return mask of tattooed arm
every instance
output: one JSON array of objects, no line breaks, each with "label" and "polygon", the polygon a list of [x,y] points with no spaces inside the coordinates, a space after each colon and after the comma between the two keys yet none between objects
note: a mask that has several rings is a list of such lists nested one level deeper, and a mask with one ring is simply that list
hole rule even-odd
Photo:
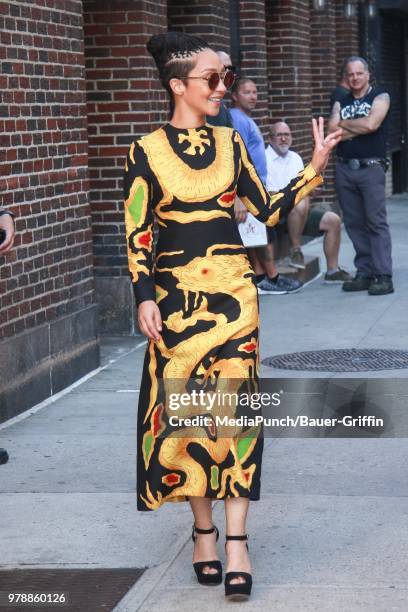
[{"label": "tattooed arm", "polygon": [[337,100],[333,106],[330,118],[328,124],[329,133],[333,132],[341,127],[343,131],[342,132],[341,140],[343,141],[352,139],[356,134],[350,130],[345,126],[342,125],[340,113],[340,104]]},{"label": "tattooed arm", "polygon": [[375,97],[370,111],[367,117],[363,117],[354,119],[340,120],[339,122],[339,126],[351,132],[354,136],[371,133],[379,129],[387,114],[390,106],[390,98],[388,93],[382,93]]}]

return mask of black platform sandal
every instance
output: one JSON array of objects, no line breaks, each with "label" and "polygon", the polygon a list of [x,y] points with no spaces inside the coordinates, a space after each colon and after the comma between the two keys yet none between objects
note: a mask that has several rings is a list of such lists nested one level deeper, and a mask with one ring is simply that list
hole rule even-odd
[{"label": "black platform sandal", "polygon": [[[199,583],[205,585],[216,585],[222,583],[222,566],[220,560],[213,560],[209,561],[203,561],[192,563]],[[201,534],[210,534],[216,532],[216,542],[219,538],[219,531],[215,525],[209,529],[199,529],[193,523],[192,532],[192,539],[194,543],[196,539],[196,533]],[[203,571],[204,567],[212,568],[217,570],[217,573],[204,573]]]},{"label": "black platform sandal", "polygon": [[[251,593],[252,583],[252,575],[246,572],[240,571],[231,571],[226,573],[225,578],[225,595],[229,600],[236,601],[243,601],[248,599]],[[226,535],[226,541],[231,540],[248,540],[248,534],[234,536]],[[240,577],[245,579],[244,583],[231,583],[230,580]],[[247,551],[248,549],[248,544],[246,543]]]}]

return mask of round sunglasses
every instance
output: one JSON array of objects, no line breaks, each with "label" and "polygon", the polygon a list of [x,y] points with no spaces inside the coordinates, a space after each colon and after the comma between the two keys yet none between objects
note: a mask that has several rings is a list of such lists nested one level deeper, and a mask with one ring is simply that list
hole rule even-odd
[{"label": "round sunglasses", "polygon": [[222,79],[224,86],[228,89],[232,86],[235,80],[235,73],[231,70],[227,70],[223,73],[213,72],[207,77],[192,76],[182,77],[176,77],[182,80],[189,79],[199,79],[207,81],[210,90],[215,90],[219,84]]}]

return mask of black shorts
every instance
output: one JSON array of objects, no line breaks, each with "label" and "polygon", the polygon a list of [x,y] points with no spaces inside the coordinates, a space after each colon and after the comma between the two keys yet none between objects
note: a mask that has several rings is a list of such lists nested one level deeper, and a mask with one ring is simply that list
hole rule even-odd
[{"label": "black shorts", "polygon": [[304,235],[316,237],[324,234],[324,230],[320,230],[320,223],[326,211],[322,210],[318,208],[311,208],[308,215],[305,226],[302,233]]},{"label": "black shorts", "polygon": [[274,243],[277,237],[277,232],[275,228],[276,227],[268,227],[267,225],[266,230],[267,228],[267,234],[268,244]]},{"label": "black shorts", "polygon": [[[303,230],[302,235],[317,237],[324,234],[324,230],[320,230],[320,223],[326,211],[318,208],[310,208],[304,229]],[[278,234],[287,232],[287,223],[286,218],[273,227],[267,227],[267,233],[268,243],[272,243],[277,239]]]}]

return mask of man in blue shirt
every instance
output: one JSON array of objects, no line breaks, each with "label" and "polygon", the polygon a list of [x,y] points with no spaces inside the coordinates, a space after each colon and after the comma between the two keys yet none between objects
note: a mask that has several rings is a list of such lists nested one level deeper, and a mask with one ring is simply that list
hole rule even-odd
[{"label": "man in blue shirt", "polygon": [[[234,127],[240,134],[245,144],[253,164],[261,180],[266,186],[267,176],[267,169],[264,140],[258,126],[251,117],[252,112],[256,106],[257,100],[257,89],[255,83],[249,78],[241,77],[235,81],[232,90],[233,107],[230,111]],[[302,283],[279,274],[275,263],[273,247],[274,230],[268,227],[268,246],[246,249],[256,276],[259,293],[267,295],[293,293],[300,289]],[[238,222],[245,220],[246,210],[242,203],[242,212],[236,205],[236,216]]]}]

